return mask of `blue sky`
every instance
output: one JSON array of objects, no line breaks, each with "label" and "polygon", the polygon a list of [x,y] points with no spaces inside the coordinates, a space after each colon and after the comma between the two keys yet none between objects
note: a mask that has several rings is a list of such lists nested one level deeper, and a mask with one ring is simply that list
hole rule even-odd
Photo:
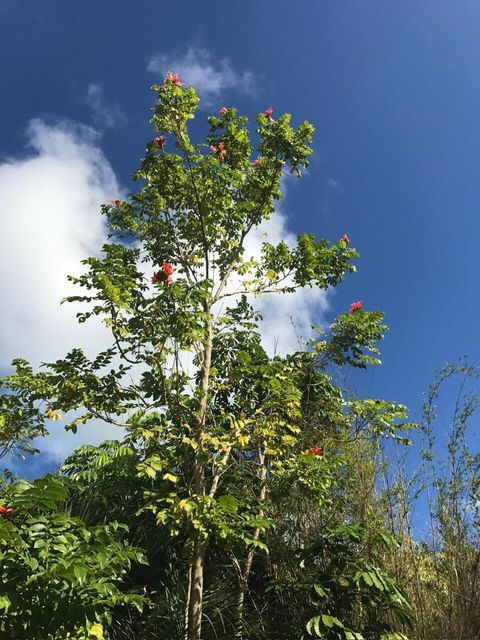
[{"label": "blue sky", "polygon": [[[62,0],[0,0],[1,101],[0,106],[0,266],[3,272],[0,365],[5,371],[10,357],[19,351],[35,360],[55,358],[79,336],[70,315],[52,323],[58,299],[66,293],[64,275],[99,239],[98,203],[134,188],[130,180],[152,131],[148,123],[153,97],[148,86],[162,79],[162,66],[199,77],[204,106],[234,105],[252,117],[269,106],[294,114],[295,123],[309,118],[316,126],[315,153],[308,175],[298,184],[288,184],[283,210],[290,232],[311,232],[334,241],[346,232],[361,255],[357,272],[328,297],[329,309],[318,299],[312,307],[313,319],[323,323],[347,308],[352,300],[363,299],[366,308],[384,310],[390,330],[382,346],[384,367],[351,379],[361,392],[397,400],[411,406],[413,419],[433,370],[463,354],[479,357],[478,315],[480,168],[480,3],[460,0],[341,2],[337,0],[211,3],[204,0],[167,2],[112,0],[67,3]],[[90,346],[102,342],[93,330]]]}]

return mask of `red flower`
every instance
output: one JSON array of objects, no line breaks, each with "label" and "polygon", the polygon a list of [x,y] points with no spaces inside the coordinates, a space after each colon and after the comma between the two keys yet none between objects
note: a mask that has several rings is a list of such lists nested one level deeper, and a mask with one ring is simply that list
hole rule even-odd
[{"label": "red flower", "polygon": [[350,241],[349,238],[350,237],[346,234],[345,234],[340,238],[340,242],[342,242],[346,244],[348,246]]},{"label": "red flower", "polygon": [[314,456],[318,456],[322,454],[323,450],[322,448],[317,446],[314,446],[309,449],[310,454]]},{"label": "red flower", "polygon": [[174,74],[168,70],[167,75],[167,79],[171,81],[172,83],[173,84],[179,87],[181,87],[185,86],[185,83],[180,81],[179,78],[178,74]]},{"label": "red flower", "polygon": [[222,107],[219,111],[219,115],[223,116],[221,117],[225,116],[228,111],[229,110],[225,107]]},{"label": "red flower", "polygon": [[268,107],[270,108],[266,109],[263,115],[268,119],[271,124],[273,124],[276,122],[273,118],[272,116],[273,112],[273,108],[272,107]]},{"label": "red flower", "polygon": [[357,311],[362,309],[363,303],[362,301],[356,301],[351,304],[350,307],[349,313],[352,315]]},{"label": "red flower", "polygon": [[168,276],[172,275],[175,271],[175,269],[171,263],[164,263],[161,268],[163,272],[164,273]]},{"label": "red flower", "polygon": [[0,507],[0,514],[4,516],[8,516],[12,513],[13,509],[12,507],[9,507],[2,505]]},{"label": "red flower", "polygon": [[175,269],[171,263],[164,263],[160,269],[156,272],[154,272],[151,278],[151,284],[162,283],[166,287],[174,281],[170,276],[174,273]]},{"label": "red flower", "polygon": [[154,138],[153,142],[155,146],[161,149],[163,149],[166,143],[166,139],[164,135],[161,135]]},{"label": "red flower", "polygon": [[254,168],[258,166],[260,159],[261,158],[258,158],[256,159],[249,164]]},{"label": "red flower", "polygon": [[223,163],[227,154],[227,149],[226,151],[224,142],[219,142],[218,146],[212,145],[210,147],[210,151],[218,157],[221,163]]},{"label": "red flower", "polygon": [[117,199],[111,199],[110,201],[113,205],[118,207],[119,206],[121,205],[121,201]]}]

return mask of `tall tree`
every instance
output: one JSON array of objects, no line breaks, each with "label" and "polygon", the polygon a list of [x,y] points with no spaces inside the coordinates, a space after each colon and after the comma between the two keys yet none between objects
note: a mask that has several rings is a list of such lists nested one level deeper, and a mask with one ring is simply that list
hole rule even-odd
[{"label": "tall tree", "polygon": [[[299,235],[296,246],[264,240],[259,256],[250,256],[244,247],[249,234],[274,213],[275,201],[281,197],[282,178],[286,171],[300,177],[311,153],[312,125],[306,121],[294,129],[289,113],[274,119],[271,107],[257,116],[257,143],[254,153],[245,118],[233,108],[222,107],[217,115],[208,118],[210,130],[202,143],[193,144],[186,124],[194,117],[198,102],[197,93],[169,72],[163,85],[153,87],[158,99],[152,120],[156,133],[135,176],[141,187],[125,201],[115,200],[102,208],[111,234],[102,256],[85,259],[86,274],[69,279],[84,289],[84,293],[66,299],[88,305],[78,316],[80,323],[98,315],[112,332],[112,345],[92,360],[77,348],[36,374],[25,361],[15,361],[17,373],[2,380],[6,390],[0,415],[4,428],[43,429],[45,421],[75,410],[69,429],[96,419],[126,428],[128,444],[140,452],[138,475],[155,481],[145,495],[144,506],[172,536],[181,536],[189,566],[184,638],[201,639],[206,554],[213,542],[225,549],[238,565],[237,637],[241,637],[244,601],[255,552],[267,549],[264,536],[272,522],[265,503],[293,486],[320,502],[334,478],[322,453],[323,441],[338,432],[392,434],[403,417],[403,407],[372,400],[347,402],[325,371],[331,363],[361,367],[378,362],[376,343],[385,332],[381,313],[363,310],[361,302],[353,303],[309,349],[284,358],[269,357],[262,346],[251,301],[255,295],[290,294],[302,287],[329,288],[355,269],[351,261],[358,256],[346,235],[333,245],[310,234]],[[145,274],[145,263],[154,271],[150,284]]]}]

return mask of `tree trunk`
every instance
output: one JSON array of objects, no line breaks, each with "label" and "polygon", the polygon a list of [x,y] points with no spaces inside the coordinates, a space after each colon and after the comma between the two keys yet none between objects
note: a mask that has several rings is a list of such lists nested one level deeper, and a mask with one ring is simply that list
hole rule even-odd
[{"label": "tree trunk", "polygon": [[[195,453],[194,480],[195,492],[198,497],[205,497],[205,464],[203,460],[203,446],[208,400],[209,380],[211,365],[213,328],[210,307],[206,304],[205,309],[207,316],[205,327],[206,333],[205,344],[200,381],[201,392],[197,414],[194,416],[195,436],[197,447]],[[203,604],[204,569],[207,540],[203,539],[197,530],[195,538],[191,569],[191,579],[188,609],[188,640],[201,640],[201,635]]]},{"label": "tree trunk", "polygon": [[203,589],[204,567],[206,543],[199,540],[199,534],[195,542],[193,563],[192,566],[192,577],[189,601],[188,632],[188,640],[201,640],[202,615],[203,609]]},{"label": "tree trunk", "polygon": [[188,628],[189,624],[190,604],[190,599],[192,584],[192,575],[193,573],[191,565],[188,572],[188,585],[186,595],[186,599],[184,613],[184,625],[183,640],[188,640],[189,629]]},{"label": "tree trunk", "polygon": [[[235,635],[235,639],[242,640],[243,636],[243,619],[244,603],[246,591],[248,584],[248,576],[247,580],[243,580],[243,574],[240,579],[239,590],[237,598],[237,617]],[[253,559],[253,553],[252,555],[252,561]]]},{"label": "tree trunk", "polygon": [[[240,574],[239,583],[239,588],[237,598],[237,617],[235,635],[235,640],[242,640],[243,636],[243,618],[245,597],[248,587],[248,582],[255,554],[255,549],[252,545],[248,551],[243,567]],[[264,502],[266,495],[266,488],[267,468],[265,462],[265,454],[261,450],[259,453],[259,464],[260,468],[259,473],[260,486],[259,499],[260,503]],[[256,528],[253,535],[254,540],[258,540],[260,536],[260,529]],[[263,516],[263,510],[260,510],[260,515]]]}]

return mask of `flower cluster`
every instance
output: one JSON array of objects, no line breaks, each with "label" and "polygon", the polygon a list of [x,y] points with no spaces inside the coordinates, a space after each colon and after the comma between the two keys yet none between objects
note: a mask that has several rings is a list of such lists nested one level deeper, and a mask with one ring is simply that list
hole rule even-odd
[{"label": "flower cluster", "polygon": [[157,148],[162,149],[163,149],[166,143],[166,139],[164,135],[161,135],[154,138],[153,143]]},{"label": "flower cluster", "polygon": [[253,161],[249,164],[254,168],[256,168],[260,162],[261,158],[259,157]]},{"label": "flower cluster", "polygon": [[349,313],[352,315],[357,311],[362,309],[363,303],[362,301],[356,301],[351,304],[350,307]]},{"label": "flower cluster", "polygon": [[185,83],[180,81],[179,78],[178,74],[174,74],[170,71],[168,71],[167,74],[167,79],[171,81],[173,85],[180,87],[184,87]]},{"label": "flower cluster", "polygon": [[322,454],[323,450],[321,447],[316,446],[312,446],[309,450],[309,453],[314,456],[319,456]]},{"label": "flower cluster", "polygon": [[340,242],[344,243],[347,247],[349,245],[350,241],[349,236],[346,234],[345,234],[340,238]]},{"label": "flower cluster", "polygon": [[274,124],[276,122],[273,118],[272,116],[273,112],[273,108],[271,107],[270,107],[266,109],[263,115],[266,118],[269,120],[270,124]]},{"label": "flower cluster", "polygon": [[110,199],[111,204],[117,207],[121,205],[121,201],[118,199]]},{"label": "flower cluster", "polygon": [[8,516],[12,513],[13,509],[14,508],[2,505],[0,507],[0,514],[3,516]]},{"label": "flower cluster", "polygon": [[175,269],[171,263],[164,263],[158,271],[154,273],[150,280],[152,284],[160,283],[166,287],[173,282],[172,275],[174,273]]},{"label": "flower cluster", "polygon": [[225,116],[228,111],[228,109],[224,106],[222,107],[221,107],[219,111],[219,115],[223,117],[224,116]]},{"label": "flower cluster", "polygon": [[217,156],[221,163],[223,163],[227,154],[227,149],[226,151],[224,142],[219,142],[218,145],[211,145],[210,147],[210,151]]}]

